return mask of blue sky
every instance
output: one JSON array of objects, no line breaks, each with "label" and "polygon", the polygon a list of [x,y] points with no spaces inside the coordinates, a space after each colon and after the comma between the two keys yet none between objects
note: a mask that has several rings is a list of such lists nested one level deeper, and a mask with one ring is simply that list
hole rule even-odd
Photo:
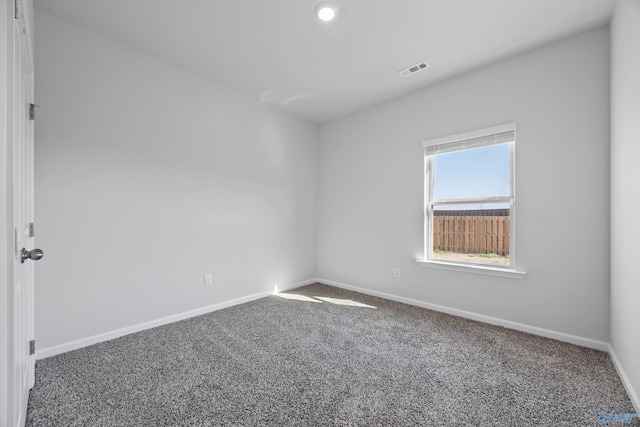
[{"label": "blue sky", "polygon": [[509,184],[510,166],[510,146],[506,143],[436,155],[434,161],[434,199],[468,198],[474,197],[508,196],[510,192]]}]

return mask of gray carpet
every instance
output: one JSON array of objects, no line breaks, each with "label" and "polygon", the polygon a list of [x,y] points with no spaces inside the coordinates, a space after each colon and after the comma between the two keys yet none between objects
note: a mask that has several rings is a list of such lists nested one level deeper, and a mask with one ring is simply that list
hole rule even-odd
[{"label": "gray carpet", "polygon": [[[263,426],[270,425],[317,426],[341,425],[404,426],[446,426],[469,425],[496,426],[598,426],[601,413],[620,414],[635,412],[607,354],[593,350],[319,284],[315,284],[169,325],[163,326],[39,361],[36,366],[36,384],[30,395],[27,426],[215,426],[220,425]],[[640,425],[637,418],[625,425]]]}]

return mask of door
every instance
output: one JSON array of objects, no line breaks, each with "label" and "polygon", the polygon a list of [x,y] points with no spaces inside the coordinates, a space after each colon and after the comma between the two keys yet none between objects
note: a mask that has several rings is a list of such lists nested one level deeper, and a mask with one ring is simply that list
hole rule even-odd
[{"label": "door", "polygon": [[12,328],[13,336],[13,353],[10,379],[13,392],[13,403],[12,408],[14,425],[24,425],[29,392],[34,383],[35,356],[31,342],[34,338],[34,281],[33,260],[39,256],[37,251],[31,251],[34,242],[33,233],[33,202],[34,126],[32,109],[33,99],[33,66],[31,45],[23,7],[26,2],[19,1],[15,3],[18,8],[14,28],[14,112],[13,165],[14,249],[13,320]]}]

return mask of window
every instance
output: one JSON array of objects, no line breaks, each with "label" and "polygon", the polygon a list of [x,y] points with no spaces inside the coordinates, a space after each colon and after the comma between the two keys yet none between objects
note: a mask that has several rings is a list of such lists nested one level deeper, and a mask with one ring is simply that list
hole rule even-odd
[{"label": "window", "polygon": [[423,145],[425,152],[425,262],[440,264],[510,270],[514,270],[514,156],[516,123],[512,123],[457,135],[425,141]]}]

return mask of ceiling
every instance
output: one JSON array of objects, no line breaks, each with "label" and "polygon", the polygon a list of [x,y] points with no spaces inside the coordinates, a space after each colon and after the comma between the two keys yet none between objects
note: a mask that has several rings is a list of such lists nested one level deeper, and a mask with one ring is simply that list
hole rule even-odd
[{"label": "ceiling", "polygon": [[[615,0],[332,0],[338,7],[338,17],[330,24],[323,24],[314,16],[314,8],[321,0],[35,0],[36,8],[115,40],[169,63],[283,109],[315,123],[322,123],[415,90],[445,78],[547,42],[603,25],[609,21]],[[398,71],[425,60],[431,67],[403,79]]]}]

